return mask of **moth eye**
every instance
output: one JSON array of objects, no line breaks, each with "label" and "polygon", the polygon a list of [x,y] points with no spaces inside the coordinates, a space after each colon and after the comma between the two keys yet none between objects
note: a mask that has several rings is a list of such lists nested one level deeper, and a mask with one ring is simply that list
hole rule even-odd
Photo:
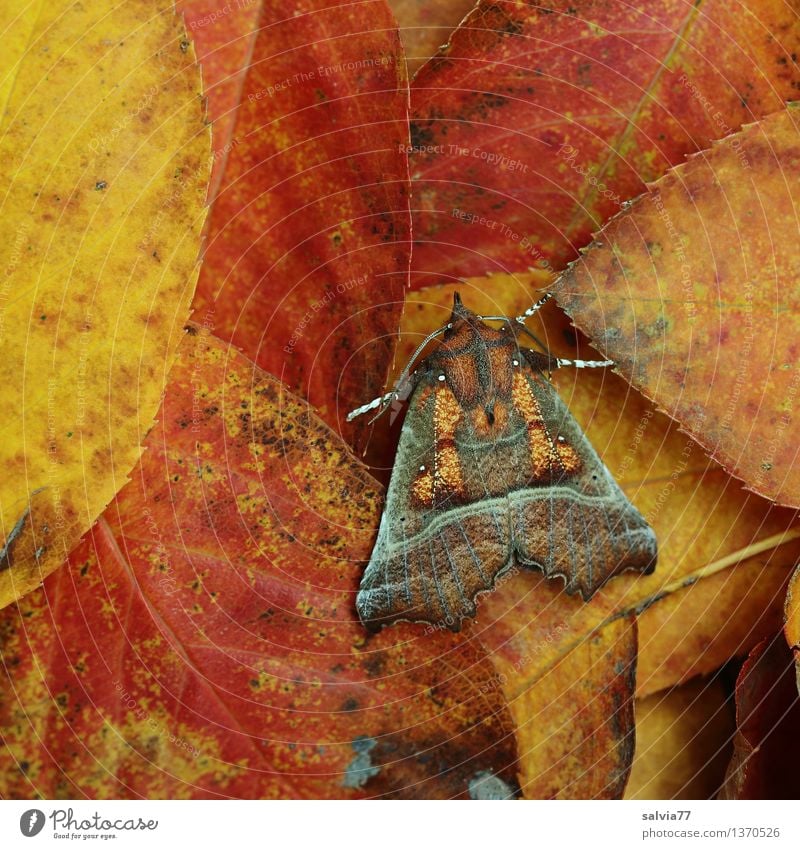
[{"label": "moth eye", "polygon": [[444,374],[440,374],[438,377],[438,379],[440,382],[444,382],[446,380],[446,376]]},{"label": "moth eye", "polygon": [[425,465],[420,465],[419,467],[419,471],[422,472],[426,470],[426,469]]},{"label": "moth eye", "polygon": [[519,361],[516,359],[512,359],[512,365],[516,367],[517,366],[519,366]]},{"label": "moth eye", "polygon": [[558,442],[562,443],[565,442],[565,437],[561,435],[560,434],[557,438]]}]

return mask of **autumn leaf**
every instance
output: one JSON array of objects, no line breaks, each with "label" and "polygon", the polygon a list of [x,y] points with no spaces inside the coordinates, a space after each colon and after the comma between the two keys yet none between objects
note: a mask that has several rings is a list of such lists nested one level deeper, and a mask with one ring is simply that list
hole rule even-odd
[{"label": "autumn leaf", "polygon": [[239,104],[247,66],[257,34],[262,2],[240,2],[220,4],[209,0],[175,0],[176,12],[182,15],[186,29],[193,43],[203,71],[204,90],[209,118],[212,122],[212,177],[208,195],[211,200],[217,196],[228,153],[239,141],[235,141],[234,133],[236,114]]},{"label": "autumn leaf", "polygon": [[730,752],[735,723],[725,686],[720,676],[716,675],[711,679],[697,679],[682,686],[656,693],[636,702],[636,752],[625,794],[626,799],[646,800],[687,799],[713,799],[722,785]]},{"label": "autumn leaf", "polygon": [[366,442],[366,424],[344,425],[345,413],[381,392],[393,350],[393,341],[408,277],[410,246],[409,238],[407,80],[399,36],[386,0],[366,0],[346,5],[303,0],[287,18],[277,7],[264,6],[240,96],[220,189],[212,210],[206,251],[195,304],[197,318],[310,401],[325,421],[361,446]]},{"label": "autumn leaf", "polygon": [[622,204],[689,154],[778,109],[800,92],[798,1],[748,0],[735,4],[717,0],[700,3],[611,3],[606,0],[553,0],[525,3],[482,0],[437,55],[418,72],[412,84],[412,159],[415,240],[412,283],[422,285],[462,276],[476,277],[489,272],[524,272],[530,267],[558,270]]},{"label": "autumn leaf", "polygon": [[796,281],[798,274],[796,195],[800,189],[798,106],[793,105],[696,155],[651,186],[647,193],[603,228],[596,244],[554,284],[560,302],[575,321],[641,390],[677,421],[712,456],[752,490],[785,505],[800,506],[800,478],[795,407],[800,384],[793,322],[800,309]]},{"label": "autumn leaf", "polygon": [[[411,250],[406,67],[392,5],[412,57],[422,58],[459,20],[459,0],[433,7],[396,0],[302,0],[290,17],[265,3],[213,5],[207,0],[180,0],[178,9],[201,58],[214,129],[209,237],[194,315],[173,367],[163,351],[139,353],[146,368],[113,375],[115,393],[144,381],[154,400],[166,385],[155,428],[128,415],[132,476],[58,573],[0,613],[0,796],[70,798],[676,798],[714,793],[723,780],[733,722],[724,681],[754,643],[781,630],[797,654],[800,535],[796,512],[743,489],[686,423],[708,408],[726,416],[733,397],[737,428],[748,425],[737,404],[794,397],[765,362],[791,364],[793,302],[779,276],[794,280],[791,181],[797,182],[791,131],[783,104],[798,87],[796,1],[630,6],[587,0],[548,3],[481,2],[413,83],[414,296],[403,305]],[[655,574],[618,576],[586,604],[534,570],[513,566],[478,603],[478,616],[461,631],[401,623],[369,635],[357,620],[353,601],[380,522],[383,491],[401,418],[392,410],[375,429],[343,425],[343,413],[385,391],[420,341],[448,319],[454,288],[477,313],[514,316],[530,305],[579,246],[653,180],[668,216],[689,241],[708,233],[710,250],[697,252],[696,324],[660,323],[661,300],[681,318],[668,242],[629,238],[635,278],[622,284],[627,262],[607,236],[557,283],[560,298],[527,323],[561,357],[597,357],[562,307],[619,363],[618,371],[557,369],[551,379],[609,469],[658,534],[659,560]],[[737,686],[738,729],[725,792],[740,797],[767,794],[792,725],[779,722],[780,706],[797,700],[786,646],[777,665],[760,649],[746,662]],[[9,516],[0,566],[37,558],[40,491]],[[694,365],[709,383],[677,421],[659,393],[676,392],[669,357]],[[22,14],[13,26],[6,62],[14,67],[42,22]],[[736,284],[757,292],[745,305],[759,316],[735,351]],[[782,110],[672,170],[687,154],[776,109]],[[606,228],[632,228],[648,205],[640,199]],[[773,430],[791,432],[791,405],[773,410]],[[172,223],[195,239],[202,221],[174,215]],[[177,70],[188,73],[191,48],[182,32]],[[0,104],[16,103],[17,87],[0,81]],[[192,294],[191,261],[179,301],[184,308]],[[192,125],[170,134],[191,150]],[[170,318],[173,337],[184,323],[175,301]],[[151,144],[145,133],[129,140],[137,152]],[[37,287],[54,268],[40,258]],[[115,225],[129,208],[106,207]],[[348,447],[368,448],[369,468]],[[197,88],[178,87],[197,108]],[[771,255],[764,237],[775,233],[780,243]],[[79,476],[86,454],[68,458]]]},{"label": "autumn leaf", "polygon": [[105,2],[27,4],[4,35],[1,105],[2,212],[6,228],[0,249],[0,338],[3,348],[0,372],[7,410],[0,452],[4,473],[0,490],[0,520],[4,542],[0,557],[0,608],[31,590],[56,568],[125,482],[140,454],[140,445],[153,420],[193,294],[209,167],[209,130],[204,121],[198,68],[182,25],[169,3],[131,2],[121,5]]},{"label": "autumn leaf", "polygon": [[516,791],[516,753],[510,718],[485,656],[468,639],[442,631],[425,636],[411,625],[368,637],[355,616],[354,596],[375,532],[383,494],[366,469],[306,404],[235,351],[194,325],[174,367],[161,413],[134,476],[59,573],[3,615],[1,652],[6,678],[0,691],[0,726],[6,747],[0,777],[2,797],[182,797],[309,798],[382,796],[465,797],[510,796]]},{"label": "autumn leaf", "polygon": [[800,790],[796,767],[800,751],[796,730],[800,719],[800,697],[797,690],[794,664],[791,653],[780,634],[757,644],[743,665],[736,684],[737,733],[734,737],[734,753],[729,764],[721,799],[796,799]]},{"label": "autumn leaf", "polygon": [[435,3],[427,3],[416,0],[388,0],[396,19],[404,46],[410,76],[413,76],[426,61],[436,54],[438,48],[446,43],[452,31],[475,5],[475,0],[439,0]]},{"label": "autumn leaf", "polygon": [[[564,594],[560,582],[546,581],[538,572],[517,568],[492,592],[479,598],[478,617],[469,632],[485,646],[516,722],[523,791],[537,798],[571,794],[576,798],[621,794],[633,754],[630,722],[612,722],[635,692],[631,668],[639,658],[638,693],[641,697],[714,670],[733,656],[745,654],[756,639],[780,626],[784,594],[789,574],[800,556],[800,535],[794,511],[779,508],[746,492],[671,422],[611,371],[559,370],[552,377],[561,395],[623,490],[653,526],[659,541],[659,562],[654,576],[623,575],[610,582],[588,604]],[[401,365],[428,333],[445,322],[456,289],[467,306],[481,314],[517,316],[536,299],[513,275],[498,275],[415,291],[406,302],[398,351]],[[530,328],[560,357],[598,358],[555,306],[547,305]],[[620,636],[618,623],[636,613],[641,628],[638,653]],[[610,682],[623,675],[630,689],[624,699]],[[590,744],[582,751],[575,739],[606,745],[602,759]],[[561,763],[558,790],[553,779],[552,763]],[[546,289],[549,279],[540,273],[539,286]],[[536,704],[536,722],[525,721]],[[558,704],[551,712],[540,706]]]},{"label": "autumn leaf", "polygon": [[793,572],[786,595],[784,632],[787,642],[793,651],[798,668],[798,691],[800,688],[800,565]]}]

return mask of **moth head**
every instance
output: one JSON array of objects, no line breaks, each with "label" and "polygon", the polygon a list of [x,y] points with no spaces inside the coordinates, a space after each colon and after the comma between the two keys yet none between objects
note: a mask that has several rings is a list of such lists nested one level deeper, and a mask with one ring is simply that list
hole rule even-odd
[{"label": "moth head", "polygon": [[455,335],[467,325],[475,329],[483,325],[483,323],[478,315],[463,305],[459,293],[455,292],[453,298],[453,306],[450,318],[443,338],[447,340]]}]

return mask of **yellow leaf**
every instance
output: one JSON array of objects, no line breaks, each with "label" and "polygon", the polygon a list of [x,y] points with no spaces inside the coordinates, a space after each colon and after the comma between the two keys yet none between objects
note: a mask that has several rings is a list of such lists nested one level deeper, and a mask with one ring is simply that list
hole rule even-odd
[{"label": "yellow leaf", "polygon": [[205,122],[198,69],[182,23],[169,2],[61,2],[33,4],[16,19],[4,37],[0,93],[0,189],[4,234],[0,250],[0,371],[6,412],[0,448],[4,476],[0,488],[0,607],[34,588],[58,565],[124,483],[139,456],[141,440],[152,424],[193,293],[209,169],[210,131]]},{"label": "yellow leaf", "polygon": [[718,678],[711,681],[695,681],[667,692],[658,693],[636,702],[636,753],[625,795],[625,799],[692,799],[711,798],[721,786],[730,752],[730,741],[735,725],[732,706],[727,703],[725,690]]}]

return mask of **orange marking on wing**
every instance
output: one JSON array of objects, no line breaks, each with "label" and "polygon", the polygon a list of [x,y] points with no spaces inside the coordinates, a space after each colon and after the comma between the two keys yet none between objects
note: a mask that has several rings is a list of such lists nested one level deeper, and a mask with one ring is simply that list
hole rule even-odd
[{"label": "orange marking on wing", "polygon": [[463,411],[454,394],[448,386],[444,385],[437,388],[434,415],[434,431],[435,437],[433,494],[434,498],[452,494],[464,496],[465,490],[460,460],[454,443],[456,427],[463,415]]},{"label": "orange marking on wing", "polygon": [[452,493],[463,495],[464,491],[464,485],[459,457],[454,445],[447,444],[436,449],[436,478],[435,483],[437,494],[443,490]]},{"label": "orange marking on wing", "polygon": [[411,486],[412,496],[417,502],[424,506],[429,507],[433,505],[434,501],[434,476],[429,470],[425,470],[418,473]]},{"label": "orange marking on wing", "polygon": [[447,385],[443,384],[436,388],[436,402],[434,420],[437,441],[445,439],[453,439],[455,435],[455,429],[463,414],[462,408],[452,391]]},{"label": "orange marking on wing", "polygon": [[521,372],[516,372],[513,379],[512,398],[513,403],[518,412],[523,416],[527,426],[529,447],[533,474],[534,478],[546,478],[560,461],[556,449],[544,423],[540,406],[530,387]]},{"label": "orange marking on wing", "polygon": [[559,459],[566,472],[571,473],[575,473],[579,471],[581,467],[581,460],[576,450],[568,444],[564,443],[558,443],[557,450]]}]

